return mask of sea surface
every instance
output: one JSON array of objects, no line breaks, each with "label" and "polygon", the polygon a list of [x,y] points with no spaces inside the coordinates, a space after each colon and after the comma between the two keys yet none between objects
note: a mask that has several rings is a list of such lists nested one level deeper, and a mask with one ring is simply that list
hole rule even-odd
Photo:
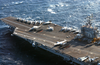
[{"label": "sea surface", "polygon": [[[10,16],[26,19],[26,20],[41,21],[47,22],[47,21],[51,20],[52,22],[61,26],[73,27],[78,29],[82,28],[80,27],[86,23],[86,17],[91,15],[92,13],[93,15],[92,26],[97,26],[99,30],[100,28],[100,0],[0,0],[0,18],[2,18]],[[38,51],[35,49],[29,46],[26,49],[28,43],[21,41],[16,41],[18,40],[10,36],[11,35],[6,33],[9,31],[9,26],[4,23],[5,22],[0,21],[0,65],[60,65],[64,64],[68,65],[70,62],[65,63],[63,60],[58,57],[50,53],[43,51]],[[24,46],[19,43],[26,43]]]}]

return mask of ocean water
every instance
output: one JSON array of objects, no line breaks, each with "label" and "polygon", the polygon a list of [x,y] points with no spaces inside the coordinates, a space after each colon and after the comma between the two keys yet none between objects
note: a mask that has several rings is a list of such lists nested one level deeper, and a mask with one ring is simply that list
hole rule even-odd
[{"label": "ocean water", "polygon": [[[92,26],[99,26],[100,24],[100,0],[0,0],[0,18],[8,17],[9,16],[18,17],[30,20],[40,21],[41,20],[45,22],[49,20],[53,21],[52,22],[61,26],[76,27],[78,29],[80,29],[81,25],[84,25],[86,21],[86,19],[85,18],[90,15],[93,14]],[[63,61],[58,60],[61,62],[56,61],[56,59],[54,60],[49,60],[52,59],[51,57],[57,57],[51,55],[51,56],[49,57],[47,54],[47,59],[44,54],[42,56],[42,51],[40,55],[39,53],[41,51],[35,51],[32,47],[33,51],[27,52],[24,50],[23,52],[23,48],[20,52],[19,46],[15,44],[19,43],[23,43],[22,42],[18,42],[9,35],[7,35],[3,34],[3,33],[8,31],[9,26],[4,23],[5,22],[0,21],[0,65],[53,65],[65,63],[65,64],[67,64]],[[31,49],[26,50],[28,51]],[[100,29],[99,27],[98,29]]]}]

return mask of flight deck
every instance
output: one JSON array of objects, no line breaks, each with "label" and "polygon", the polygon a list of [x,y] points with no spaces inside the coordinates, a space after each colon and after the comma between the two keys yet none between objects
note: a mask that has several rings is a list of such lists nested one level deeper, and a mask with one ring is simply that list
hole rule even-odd
[{"label": "flight deck", "polygon": [[[28,30],[34,26],[38,25],[39,24],[32,25],[34,24],[30,24],[23,22],[17,21],[17,18],[13,17],[8,17],[0,19],[7,24],[11,26],[15,27],[15,29],[13,33],[14,35],[27,39],[35,41],[39,43],[41,44],[39,45],[43,45],[52,49],[55,50],[55,51],[68,56],[72,59],[74,60],[78,60],[78,58],[83,57],[90,56],[91,58],[98,57],[95,61],[96,62],[100,60],[100,45],[94,44],[95,43],[90,43],[74,40],[74,39],[76,35],[75,33],[70,31],[66,32],[60,32],[60,31],[62,27],[58,25],[53,24],[53,23],[46,25],[42,24],[46,22],[44,22],[41,24],[39,25],[42,26],[38,29],[40,29],[40,31],[32,30],[34,31],[30,31]],[[63,46],[55,46],[55,45],[57,42],[58,40],[59,42],[64,40],[67,40],[65,45]],[[47,29],[48,25],[53,27],[55,29],[52,31],[48,31]],[[81,62],[90,63],[92,62],[88,62],[88,59],[87,59],[83,61],[79,61]]]}]

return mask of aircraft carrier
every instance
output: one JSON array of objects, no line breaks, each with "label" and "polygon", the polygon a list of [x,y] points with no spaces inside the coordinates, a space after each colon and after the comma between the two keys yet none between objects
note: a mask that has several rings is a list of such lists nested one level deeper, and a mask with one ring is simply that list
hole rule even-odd
[{"label": "aircraft carrier", "polygon": [[[32,44],[33,47],[39,47],[50,52],[55,54],[64,58],[65,61],[71,61],[76,63],[80,65],[99,65],[100,63],[99,64],[100,56],[100,47],[99,42],[97,42],[99,39],[97,37],[96,33],[91,33],[92,31],[95,32],[94,29],[97,29],[95,28],[87,27],[89,25],[85,26],[82,26],[82,30],[77,31],[73,29],[74,30],[70,29],[66,29],[68,30],[64,31],[65,28],[58,25],[54,24],[50,21],[46,23],[47,22],[41,22],[43,23],[38,22],[38,23],[27,21],[25,21],[25,20],[13,17],[8,17],[0,19],[1,20],[7,24],[8,25],[10,25],[10,29],[14,28],[14,30],[12,34],[11,33],[12,37],[14,35],[24,39],[28,41]],[[95,36],[92,36],[93,38],[86,37],[87,38],[89,38],[89,40],[87,41],[80,34],[83,34],[84,35],[88,33],[84,33],[83,33],[85,29],[86,28],[86,30],[90,32],[89,35],[90,37],[91,37],[90,35],[92,34]],[[90,24],[90,22],[87,23]],[[86,35],[87,37],[88,35]],[[84,40],[86,41],[83,41]]]}]

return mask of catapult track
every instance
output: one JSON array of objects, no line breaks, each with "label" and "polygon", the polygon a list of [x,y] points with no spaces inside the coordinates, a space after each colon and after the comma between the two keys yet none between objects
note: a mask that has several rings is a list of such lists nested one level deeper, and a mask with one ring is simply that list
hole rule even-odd
[{"label": "catapult track", "polygon": [[[13,33],[13,35],[15,35],[19,37],[26,39],[24,40],[28,40],[32,41],[29,43],[33,43],[33,41],[34,41],[38,42],[37,46],[41,48],[51,52],[62,57],[66,60],[70,60],[77,63],[82,65],[87,64],[92,64],[86,61],[88,60],[82,61],[80,61],[76,58],[87,56],[95,57],[99,57],[99,58],[95,60],[95,62],[100,60],[100,46],[96,46],[96,44],[89,44],[85,42],[74,40],[73,40],[76,35],[76,34],[73,33],[75,32],[69,32],[63,33],[65,32],[59,32],[62,27],[58,25],[55,26],[52,22],[52,24],[48,24],[53,27],[54,27],[54,31],[50,32],[51,31],[46,31],[46,29],[48,26],[49,25],[45,25],[41,24],[41,29],[43,29],[43,31],[41,32],[37,32],[33,31],[29,32],[29,29],[33,27],[33,25],[32,24],[28,24],[23,22],[16,21],[16,18],[12,17],[8,17],[0,19],[7,24],[13,27],[15,27],[15,29]],[[69,45],[64,46],[66,47],[61,47],[61,48],[58,46],[54,46],[54,44],[58,41],[62,41],[66,39],[67,40]]]}]

